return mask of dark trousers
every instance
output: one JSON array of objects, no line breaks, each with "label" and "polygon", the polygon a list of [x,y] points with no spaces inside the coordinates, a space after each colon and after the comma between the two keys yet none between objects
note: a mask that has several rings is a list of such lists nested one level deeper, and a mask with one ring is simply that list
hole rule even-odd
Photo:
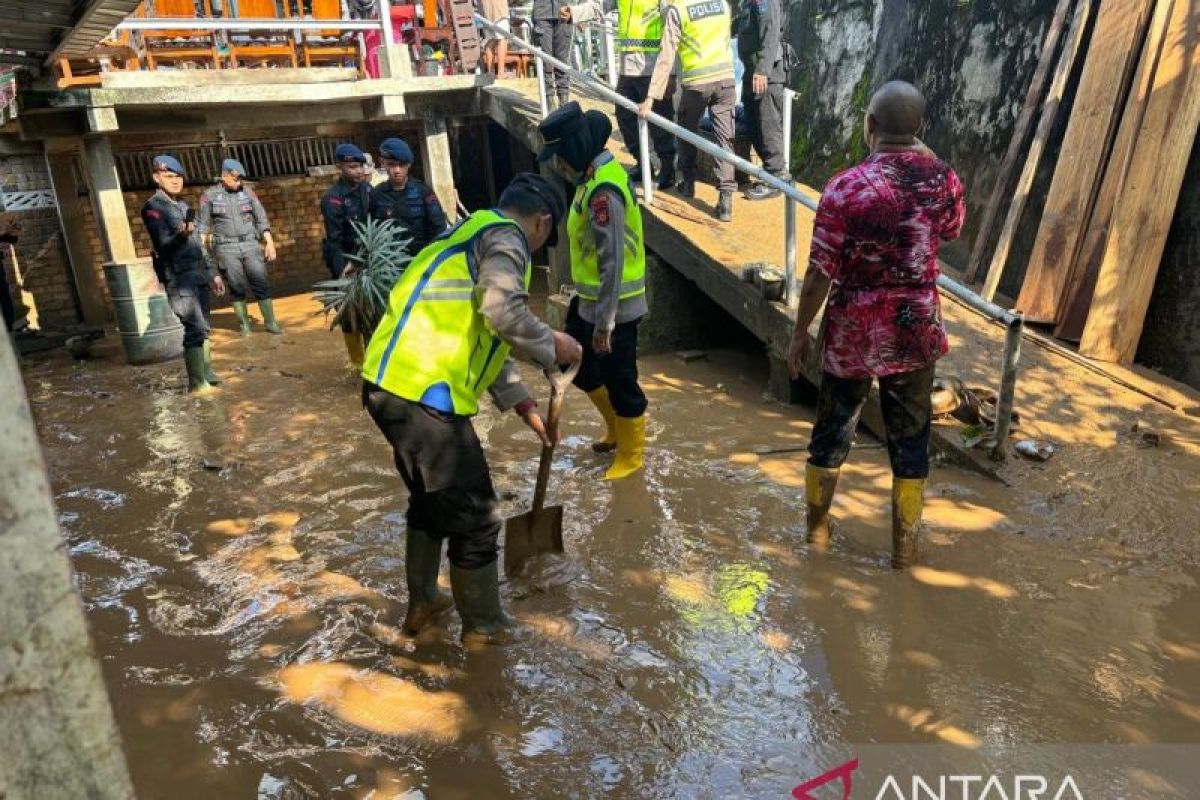
[{"label": "dark trousers", "polygon": [[570,307],[564,331],[580,342],[583,349],[582,365],[574,381],[575,386],[585,392],[591,392],[602,387],[606,387],[617,416],[634,419],[643,415],[647,407],[647,400],[638,380],[637,351],[638,321],[617,324],[612,335],[612,352],[608,354],[597,354],[592,347],[594,325],[583,319],[578,312],[578,298],[574,298]]},{"label": "dark trousers", "polygon": [[[638,132],[638,115],[618,105],[616,109],[617,124],[627,148],[640,165],[641,156]],[[673,169],[676,152],[675,138],[669,133],[655,125],[648,125],[653,147],[663,169]],[[646,99],[651,79],[650,76],[619,76],[616,88],[617,93],[638,105]],[[669,83],[663,98],[652,105],[653,112],[673,122],[675,115],[673,101],[675,90],[673,77]]]},{"label": "dark trousers", "polygon": [[167,289],[168,300],[172,309],[180,321],[184,329],[183,344],[185,348],[201,347],[210,336],[210,288],[205,284],[194,287],[179,288],[171,287]]},{"label": "dark trousers", "polygon": [[271,295],[267,274],[267,266],[259,243],[255,239],[243,242],[233,242],[218,244],[214,248],[219,268],[225,275],[231,299],[237,301],[242,301],[246,299],[248,288],[256,300],[270,299]]},{"label": "dark trousers", "polygon": [[[931,424],[931,394],[936,366],[932,364],[919,370],[880,378],[881,405],[887,436],[887,443],[893,475],[898,478],[923,479],[929,475],[928,449]],[[872,379],[847,379],[824,373],[819,391],[816,420],[809,448],[809,462],[815,466],[833,469],[840,468],[848,456],[859,417],[872,385]]]},{"label": "dark trousers", "polygon": [[786,98],[786,86],[778,83],[769,83],[767,90],[761,97],[754,97],[752,85],[753,74],[747,72],[743,81],[742,96],[751,143],[763,162],[764,169],[773,175],[787,178],[787,168],[784,162],[784,142],[783,115]]},{"label": "dark trousers", "polygon": [[2,314],[5,328],[6,331],[12,331],[15,323],[15,310],[8,281],[7,272],[2,261],[0,261],[0,314]]},{"label": "dark trousers", "polygon": [[[690,131],[697,132],[704,110],[708,108],[713,127],[714,137],[718,146],[728,152],[733,153],[734,125],[734,111],[736,103],[736,91],[733,79],[683,87],[677,112],[678,124]],[[684,180],[695,180],[697,152],[695,147],[682,140],[678,142],[679,154],[679,164]],[[716,161],[716,170],[720,191],[734,191],[737,186],[735,170],[732,164],[725,161]]]},{"label": "dark trousers", "polygon": [[501,526],[498,502],[482,447],[469,417],[445,415],[366,383],[363,392],[364,405],[392,448],[396,467],[409,492],[409,505],[406,516],[408,527],[438,539],[447,538],[449,563],[463,569],[477,569],[493,563],[497,557],[497,541]]},{"label": "dark trousers", "polygon": [[[558,60],[568,64],[572,63],[571,51],[574,32],[573,24],[556,20],[540,19],[534,21],[534,30],[536,46],[549,53]],[[556,68],[547,78],[547,94],[556,94],[561,105],[569,100],[569,80],[566,72]]]}]

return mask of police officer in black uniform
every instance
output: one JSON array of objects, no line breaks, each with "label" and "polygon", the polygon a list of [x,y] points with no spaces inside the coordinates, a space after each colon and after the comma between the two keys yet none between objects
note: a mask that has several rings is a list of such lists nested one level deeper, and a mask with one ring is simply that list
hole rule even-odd
[{"label": "police officer in black uniform", "polygon": [[[323,253],[325,263],[332,277],[339,279],[353,263],[346,255],[355,253],[358,247],[357,236],[351,224],[354,221],[364,222],[368,216],[370,189],[366,167],[367,159],[362,150],[353,144],[345,143],[335,149],[335,164],[340,178],[323,196],[320,204],[325,230]],[[357,370],[361,370],[364,350],[363,332],[350,330],[348,323],[343,323],[343,333],[351,367]]]},{"label": "police officer in black uniform", "polygon": [[388,175],[388,181],[372,189],[370,200],[370,216],[377,220],[394,219],[403,230],[402,238],[411,240],[407,247],[408,253],[414,256],[447,228],[446,216],[435,193],[423,183],[409,176],[414,157],[411,148],[404,140],[392,137],[384,140],[380,145],[381,163]]},{"label": "police officer in black uniform", "polygon": [[178,160],[166,154],[153,158],[153,177],[158,189],[141,208],[141,216],[150,236],[154,267],[159,279],[165,286],[169,302],[184,328],[183,340],[189,392],[209,393],[220,381],[212,369],[210,342],[210,287],[219,297],[225,293],[225,285],[217,270],[208,262],[195,231],[193,215],[185,202],[179,198],[187,175]]},{"label": "police officer in black uniform", "polygon": [[265,329],[272,334],[282,334],[274,314],[265,260],[273,262],[276,258],[276,251],[265,210],[253,189],[241,183],[246,168],[233,158],[223,160],[220,182],[202,194],[196,229],[202,241],[214,255],[218,266],[226,279],[242,336],[248,336],[252,329],[246,301],[246,289],[250,289],[257,300],[263,316]]}]

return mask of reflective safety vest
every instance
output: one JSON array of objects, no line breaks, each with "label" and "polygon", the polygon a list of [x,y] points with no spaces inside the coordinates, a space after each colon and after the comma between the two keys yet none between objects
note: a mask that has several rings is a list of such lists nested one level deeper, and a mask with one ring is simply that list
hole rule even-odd
[{"label": "reflective safety vest", "polygon": [[684,84],[707,83],[735,76],[731,50],[731,11],[725,0],[673,0],[680,16],[681,28],[679,51],[681,66],[681,79]]},{"label": "reflective safety vest", "polygon": [[615,46],[619,53],[634,52],[656,53],[661,49],[662,27],[661,8],[658,0],[618,0],[618,28]]},{"label": "reflective safety vest", "polygon": [[[387,310],[366,348],[362,378],[391,393],[448,414],[468,416],[478,413],[480,396],[494,383],[512,348],[494,333],[479,311],[476,293],[477,268],[471,251],[481,233],[497,226],[517,226],[516,222],[491,209],[470,214],[464,221],[429,244],[412,260],[390,294]],[[528,289],[533,268],[527,253],[524,280]]]},{"label": "reflective safety vest", "polygon": [[600,284],[599,256],[594,234],[590,226],[588,204],[595,191],[602,186],[614,188],[623,198],[625,210],[624,263],[619,296],[622,300],[646,294],[646,263],[641,211],[631,189],[627,171],[614,159],[601,165],[587,182],[577,189],[568,219],[567,230],[570,242],[571,275],[580,299],[596,302],[599,298]]}]

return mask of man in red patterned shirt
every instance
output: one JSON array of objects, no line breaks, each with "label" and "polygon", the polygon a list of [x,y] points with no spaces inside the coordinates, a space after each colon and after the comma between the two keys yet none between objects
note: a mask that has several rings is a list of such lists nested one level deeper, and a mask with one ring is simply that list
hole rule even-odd
[{"label": "man in red patterned shirt", "polygon": [[939,243],[957,238],[964,220],[963,190],[956,174],[919,140],[924,128],[925,99],[908,83],[896,81],[884,85],[872,98],[865,119],[865,135],[872,153],[864,162],[833,177],[824,190],[816,216],[809,266],[804,280],[789,358],[791,374],[797,378],[808,351],[808,329],[820,308],[825,305],[822,378],[806,473],[808,540],[815,549],[824,549],[830,537],[829,511],[840,468],[848,455],[856,425],[874,379],[878,379],[893,477],[893,567],[904,570],[915,561],[925,482],[929,471],[930,399],[936,361],[949,349],[936,286]]}]

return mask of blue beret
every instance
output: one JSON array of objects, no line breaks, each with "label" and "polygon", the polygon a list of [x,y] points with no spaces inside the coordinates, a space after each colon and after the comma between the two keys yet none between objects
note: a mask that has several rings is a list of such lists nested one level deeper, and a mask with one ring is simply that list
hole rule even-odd
[{"label": "blue beret", "polygon": [[366,157],[363,151],[355,145],[350,143],[345,143],[338,146],[335,151],[335,161],[354,161],[362,164],[366,164]]},{"label": "blue beret", "polygon": [[237,159],[229,158],[222,161],[221,170],[223,172],[237,173],[240,177],[246,175],[246,169]]},{"label": "blue beret", "polygon": [[162,154],[154,157],[153,162],[153,167],[154,171],[171,171],[186,179],[186,173],[181,163],[173,156]]},{"label": "blue beret", "polygon": [[393,159],[397,161],[411,164],[414,160],[414,155],[410,146],[404,140],[394,137],[385,139],[380,146],[381,156]]}]

